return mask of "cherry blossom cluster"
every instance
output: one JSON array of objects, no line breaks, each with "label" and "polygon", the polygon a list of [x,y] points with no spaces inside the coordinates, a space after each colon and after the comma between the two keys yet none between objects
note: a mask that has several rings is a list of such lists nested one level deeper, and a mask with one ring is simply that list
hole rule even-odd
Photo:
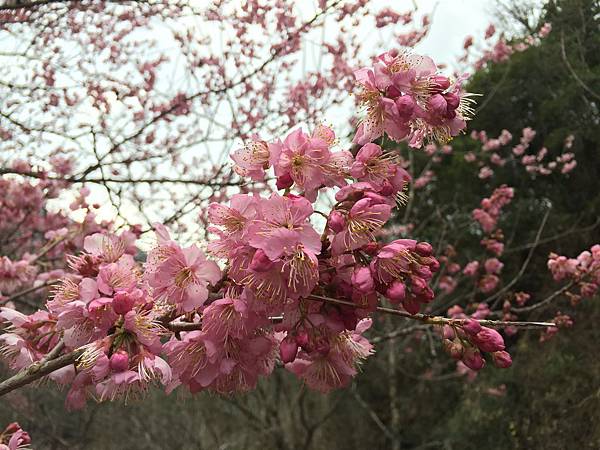
[{"label": "cherry blossom cluster", "polygon": [[[494,63],[503,63],[509,60],[510,56],[516,52],[522,52],[531,47],[539,46],[542,40],[546,38],[552,30],[552,23],[544,23],[537,32],[533,33],[518,41],[513,42],[509,42],[504,34],[497,35],[495,26],[491,24],[486,28],[483,39],[483,45],[479,48],[475,48],[474,36],[467,36],[464,41],[463,46],[465,52],[460,61],[465,62],[473,56],[476,58],[473,64],[474,70],[479,70],[491,62]],[[493,42],[494,36],[498,36],[496,42]]]},{"label": "cherry blossom cluster", "polygon": [[[35,181],[9,177],[0,179],[0,214],[3,218],[0,224],[0,235],[4,237],[0,243],[0,298],[0,304],[9,301],[11,296],[31,286],[39,286],[64,276],[66,268],[63,255],[82,248],[84,237],[88,234],[109,229],[113,224],[107,221],[97,222],[95,212],[96,206],[87,204],[86,197],[89,193],[88,189],[82,188],[66,210],[51,207],[50,202],[58,198],[66,192],[67,184],[46,178]],[[33,169],[25,162],[17,160],[9,168],[17,173],[27,173]],[[84,212],[82,222],[75,222],[68,214],[73,211]]]},{"label": "cherry blossom cluster", "polygon": [[493,232],[497,225],[497,222],[503,207],[510,203],[514,195],[514,189],[503,184],[501,187],[495,189],[489,198],[484,198],[481,202],[481,208],[473,209],[473,219],[478,222],[485,233],[489,233]]},{"label": "cherry blossom cluster", "polygon": [[[476,371],[481,370],[485,365],[485,360],[482,354],[488,352],[495,366],[501,368],[509,368],[512,364],[512,360],[508,352],[505,351],[505,346],[504,341],[500,333],[493,329],[486,327],[482,327],[478,321],[472,318],[464,320],[460,326],[445,325],[442,330],[443,338],[443,346],[447,353],[470,369]],[[459,318],[465,318],[464,314],[455,312],[454,317]]]},{"label": "cherry blossom cluster", "polygon": [[463,78],[453,81],[446,77],[438,74],[438,68],[431,58],[395,51],[391,51],[378,57],[373,67],[361,69],[355,72],[356,81],[360,89],[356,96],[358,102],[367,112],[359,126],[353,142],[362,145],[378,138],[385,133],[394,141],[408,140],[410,147],[421,147],[424,141],[435,140],[445,143],[464,129],[471,112],[469,95],[462,89]]},{"label": "cherry blossom cluster", "polygon": [[507,130],[503,130],[497,138],[489,138],[485,131],[471,131],[471,138],[482,143],[481,151],[476,153],[471,151],[465,154],[465,160],[469,162],[477,162],[480,168],[478,175],[480,179],[487,179],[494,174],[493,166],[502,167],[509,163],[513,162],[523,167],[527,172],[533,176],[537,175],[546,176],[556,172],[565,175],[571,172],[577,165],[574,153],[569,150],[573,147],[574,135],[568,135],[564,141],[562,152],[552,160],[548,161],[549,151],[547,147],[542,147],[536,152],[532,154],[525,154],[536,135],[536,131],[529,127],[522,129],[522,135],[519,143],[513,146],[509,153],[509,146],[514,136]]},{"label": "cherry blossom cluster", "polygon": [[[163,225],[154,224],[157,242],[142,264],[136,260],[135,232],[89,234],[83,242],[83,251],[67,258],[71,271],[62,278],[53,297],[46,302],[46,309],[27,315],[6,307],[0,313],[10,332],[1,335],[3,354],[13,369],[20,369],[42,359],[61,344],[66,352],[78,351],[75,363],[52,373],[50,378],[68,387],[67,406],[81,409],[89,398],[104,400],[135,397],[144,393],[152,383],[162,384],[168,392],[182,384],[193,392],[207,389],[224,395],[253,389],[260,376],[268,376],[279,362],[311,387],[324,392],[347,385],[374,348],[363,335],[372,323],[368,316],[385,300],[412,315],[435,297],[430,283],[439,266],[430,244],[409,239],[379,240],[377,236],[404,197],[410,177],[398,158],[374,143],[366,142],[356,153],[334,149],[338,142],[332,129],[320,124],[309,134],[298,128],[283,139],[267,142],[255,137],[233,155],[235,173],[266,183],[266,171],[273,169],[277,191],[269,195],[234,194],[229,204],[212,203],[207,211],[212,238],[206,250],[221,263],[209,259],[196,244],[184,248],[172,239]],[[443,129],[452,120],[457,132],[465,125],[455,112],[442,119],[432,110],[438,98],[458,99],[457,87],[451,87],[448,79],[434,75],[435,65],[429,59],[390,52],[381,56],[376,74],[420,89],[397,94],[396,101],[415,101],[410,134],[414,146],[430,133],[435,116]],[[335,203],[327,213],[317,210],[319,194],[335,196]],[[432,94],[432,80],[445,86]],[[391,83],[385,93],[393,96]],[[356,71],[359,77],[369,68]],[[428,102],[419,103],[423,94]]]},{"label": "cherry blossom cluster", "polygon": [[581,298],[590,298],[596,295],[600,286],[600,245],[597,244],[579,254],[576,258],[570,258],[552,253],[550,254],[547,265],[555,281],[560,281],[567,280],[573,283],[574,287],[578,288],[578,293],[570,292],[567,293],[573,303],[578,303]]},{"label": "cherry blossom cluster", "polygon": [[28,448],[31,441],[29,434],[21,428],[17,422],[13,422],[8,425],[0,434],[0,450],[13,450],[24,449]]},{"label": "cherry blossom cluster", "polygon": [[500,281],[499,275],[504,265],[497,257],[502,255],[504,249],[504,245],[503,241],[504,237],[501,229],[497,227],[497,223],[502,211],[502,208],[511,202],[514,195],[514,189],[503,184],[501,187],[495,189],[489,198],[484,198],[481,202],[481,208],[476,208],[472,214],[473,219],[477,221],[486,235],[481,241],[481,245],[489,252],[496,256],[487,259],[482,263],[476,260],[468,263],[463,270],[463,274],[472,277],[477,277],[482,269],[484,274],[479,278],[478,285],[479,290],[484,293],[488,293],[494,290]]}]

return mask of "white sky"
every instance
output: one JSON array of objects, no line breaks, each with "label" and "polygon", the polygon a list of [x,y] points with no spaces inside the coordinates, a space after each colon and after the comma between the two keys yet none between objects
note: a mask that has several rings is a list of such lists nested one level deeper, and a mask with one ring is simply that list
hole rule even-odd
[{"label": "white sky", "polygon": [[[494,1],[488,0],[417,0],[417,4],[422,11],[431,11],[435,9],[430,33],[417,48],[419,52],[430,56],[437,62],[450,63],[462,54],[462,48],[464,40],[467,35],[472,35],[477,39],[482,37],[486,28],[492,20]],[[385,1],[381,3],[394,4],[397,2]]]}]

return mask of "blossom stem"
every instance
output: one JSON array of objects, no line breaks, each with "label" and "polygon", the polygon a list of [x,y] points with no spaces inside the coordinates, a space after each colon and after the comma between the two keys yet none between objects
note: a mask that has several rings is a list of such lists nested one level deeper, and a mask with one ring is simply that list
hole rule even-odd
[{"label": "blossom stem", "polygon": [[[390,308],[378,306],[376,310],[382,313],[398,316],[422,322],[431,325],[459,325],[466,319],[456,319],[437,316],[432,316],[424,314],[411,314],[407,312]],[[507,321],[491,320],[481,319],[477,321],[483,326],[498,328],[509,327],[507,326],[523,328],[557,327],[556,323],[550,322]],[[351,302],[317,295],[311,295],[307,297],[308,300],[319,301],[357,308],[360,306]]]}]

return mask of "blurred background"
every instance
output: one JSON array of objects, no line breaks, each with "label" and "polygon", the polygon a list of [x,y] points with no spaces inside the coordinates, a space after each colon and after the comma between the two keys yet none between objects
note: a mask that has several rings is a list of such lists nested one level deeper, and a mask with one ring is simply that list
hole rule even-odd
[{"label": "blurred background", "polygon": [[[238,192],[261,191],[265,185],[241,183],[231,171],[228,154],[255,132],[265,139],[281,136],[299,124],[310,127],[323,121],[333,124],[342,147],[350,145],[354,107],[352,70],[369,63],[371,57],[391,48],[409,47],[444,64],[444,73],[468,74],[467,91],[480,94],[467,133],[451,142],[451,148],[431,147],[418,153],[399,148],[415,180],[410,200],[389,232],[435,243],[438,253],[462,266],[480,251],[480,231],[473,226],[470,213],[495,187],[505,184],[515,187],[515,199],[503,217],[505,281],[541,300],[556,289],[545,268],[549,252],[575,256],[600,240],[600,2],[595,0],[503,1],[239,2],[4,1],[0,13],[0,174],[35,179],[50,178],[64,183],[65,189],[47,205],[51,211],[71,204],[85,186],[99,220],[115,220],[118,227],[137,225],[146,233],[155,220],[168,224],[183,242],[202,241],[207,235],[204,211],[208,203]],[[429,330],[381,317],[372,334],[377,350],[350,388],[325,395],[312,392],[281,369],[251,393],[237,397],[151,391],[144,400],[90,405],[83,411],[65,412],[63,393],[42,383],[10,394],[0,400],[0,424],[16,420],[32,435],[36,449],[480,449],[600,449],[600,359],[598,355],[600,308],[597,299],[578,301],[564,299],[531,312],[530,319],[548,319],[558,312],[572,316],[575,325],[550,338],[538,331],[523,331],[506,338],[515,364],[505,371],[487,367],[477,375],[460,369],[443,351]],[[455,303],[471,308],[478,301],[471,284],[459,279],[451,286],[441,286],[432,312],[444,314]],[[489,138],[500,136],[507,129],[513,141],[494,148],[506,163],[496,164],[489,158]],[[526,144],[535,164],[511,156],[528,127],[536,131]],[[568,149],[578,164],[565,171],[562,157]],[[17,253],[2,235],[2,256]],[[77,207],[68,214],[77,221]]]}]

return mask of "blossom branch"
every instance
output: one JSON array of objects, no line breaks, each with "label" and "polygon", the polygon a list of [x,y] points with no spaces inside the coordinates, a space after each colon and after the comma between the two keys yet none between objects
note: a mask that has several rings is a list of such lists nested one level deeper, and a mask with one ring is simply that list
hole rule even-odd
[{"label": "blossom branch", "polygon": [[42,362],[35,363],[9,378],[0,383],[0,397],[16,389],[31,383],[53,372],[76,362],[77,358],[84,352],[81,348],[60,356],[59,357]]},{"label": "blossom branch", "polygon": [[[432,316],[420,313],[416,314],[412,314],[408,312],[390,308],[378,306],[375,311],[382,313],[406,318],[422,322],[431,325],[461,325],[468,319],[455,319],[438,316]],[[497,328],[501,328],[509,326],[523,328],[538,328],[557,327],[553,322],[511,321],[489,320],[481,319],[476,321],[482,326]],[[306,299],[356,308],[360,308],[356,304],[348,301],[317,295],[310,295]]]}]

